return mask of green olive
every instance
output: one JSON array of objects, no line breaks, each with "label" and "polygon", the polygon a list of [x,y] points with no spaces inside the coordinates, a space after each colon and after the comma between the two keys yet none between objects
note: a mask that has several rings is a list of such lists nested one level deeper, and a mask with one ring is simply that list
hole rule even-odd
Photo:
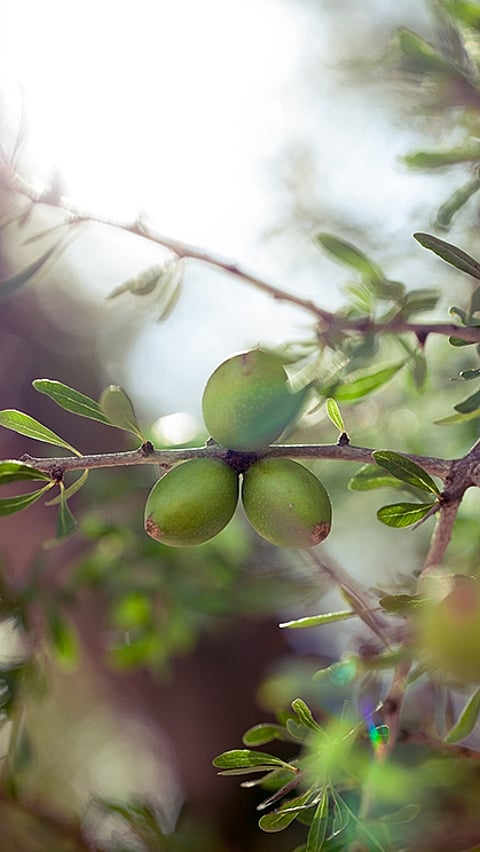
[{"label": "green olive", "polygon": [[249,468],[244,476],[242,491],[242,498],[246,516],[256,531],[266,539],[277,546],[295,548],[307,548],[318,544],[328,536],[331,526],[331,505],[329,497],[321,481],[302,465],[289,459],[281,458],[266,458],[254,464]]},{"label": "green olive", "polygon": [[145,530],[152,538],[171,546],[197,545],[214,537],[226,526],[233,516],[238,500],[238,476],[229,465],[219,459],[204,459],[198,458],[187,461],[173,468],[154,485],[147,499],[145,510]]},{"label": "green olive", "polygon": [[[427,600],[418,607],[413,618],[413,628],[416,647],[428,667],[451,679],[465,683],[480,682],[480,580],[462,575],[455,575],[446,579],[450,591],[440,600]],[[441,580],[440,585],[445,593],[445,580]]]},{"label": "green olive", "polygon": [[288,377],[279,356],[261,349],[255,349],[234,355],[219,365],[210,377],[204,391],[202,405],[205,423],[212,437],[220,444],[232,450],[250,452],[265,448],[280,435],[298,414],[305,397],[305,392],[293,393],[288,385]]}]

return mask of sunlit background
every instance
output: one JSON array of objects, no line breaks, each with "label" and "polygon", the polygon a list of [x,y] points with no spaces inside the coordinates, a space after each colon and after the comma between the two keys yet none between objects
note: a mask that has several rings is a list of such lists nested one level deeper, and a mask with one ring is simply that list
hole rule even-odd
[{"label": "sunlit background", "polygon": [[[338,4],[265,0],[237,4],[219,1],[84,3],[79,7],[51,0],[46,3],[10,2],[3,3],[0,61],[4,123],[14,131],[24,117],[27,130],[23,161],[27,178],[40,185],[54,181],[61,193],[76,207],[119,220],[133,221],[140,213],[160,232],[233,258],[277,285],[329,307],[338,304],[344,274],[322,257],[311,241],[315,228],[347,234],[360,223],[371,221],[371,243],[379,260],[392,260],[392,278],[406,273],[417,279],[422,261],[403,263],[416,219],[425,215],[424,196],[434,207],[436,187],[430,176],[406,174],[398,158],[415,145],[419,131],[415,121],[403,121],[388,108],[391,94],[382,90],[381,70],[375,78],[375,62],[386,48],[397,21],[422,27],[429,22],[428,5],[415,3]],[[180,304],[166,325],[158,325],[138,301],[103,305],[104,364],[110,380],[123,382],[149,416],[157,409],[165,416],[181,410],[198,419],[201,388],[212,367],[231,352],[259,342],[275,345],[306,331],[306,316],[208,268],[189,263]],[[99,241],[81,237],[69,251],[77,272],[72,286],[83,288],[93,302],[100,303],[111,289],[165,254],[115,233]],[[135,330],[126,362],[123,347],[114,348],[124,326]],[[370,82],[365,86],[360,61],[363,57],[369,65]],[[304,226],[291,213],[303,214]],[[384,42],[374,40],[377,29]]]}]

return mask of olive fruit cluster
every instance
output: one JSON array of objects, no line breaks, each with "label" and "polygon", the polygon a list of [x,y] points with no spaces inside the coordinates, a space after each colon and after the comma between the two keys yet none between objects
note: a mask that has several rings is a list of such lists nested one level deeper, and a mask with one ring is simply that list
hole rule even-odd
[{"label": "olive fruit cluster", "polygon": [[329,534],[331,525],[331,505],[327,492],[318,478],[300,464],[289,459],[268,457],[256,461],[255,454],[277,438],[294,418],[303,402],[304,392],[293,394],[288,384],[288,377],[278,356],[259,349],[232,356],[217,368],[207,382],[203,397],[203,411],[206,424],[215,440],[233,453],[225,455],[232,463],[216,458],[198,458],[185,462],[174,468],[155,484],[148,497],[145,512],[145,529],[150,536],[170,546],[196,545],[211,539],[226,526],[233,516],[239,497],[239,472],[243,476],[242,500],[247,518],[258,533],[276,546],[303,548],[317,545]]}]

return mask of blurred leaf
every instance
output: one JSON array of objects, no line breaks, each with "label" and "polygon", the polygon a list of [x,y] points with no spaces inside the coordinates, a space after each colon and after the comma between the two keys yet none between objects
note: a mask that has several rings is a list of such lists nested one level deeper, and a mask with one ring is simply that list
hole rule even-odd
[{"label": "blurred leaf", "polygon": [[452,306],[449,310],[450,315],[454,316],[458,316],[462,323],[467,326],[468,324],[468,317],[466,311],[457,307],[458,306]]},{"label": "blurred leaf", "polygon": [[0,517],[6,516],[21,511],[34,503],[47,491],[55,484],[51,482],[41,489],[27,494],[5,498],[0,500]]},{"label": "blurred leaf", "polygon": [[408,292],[405,296],[400,314],[406,319],[416,313],[433,310],[436,306],[439,299],[439,291],[429,288],[420,289]]},{"label": "blurred leaf", "polygon": [[39,272],[45,264],[59,249],[59,242],[51,247],[38,258],[30,264],[21,272],[6,280],[0,282],[0,296],[4,296],[9,295],[18,288],[25,284]]},{"label": "blurred leaf", "polygon": [[480,408],[480,389],[473,394],[465,399],[461,402],[454,406],[455,410],[462,414],[467,414],[476,411]]},{"label": "blurred leaf", "polygon": [[420,71],[427,72],[431,71],[452,74],[453,68],[433,46],[411,30],[402,27],[398,33],[399,42],[400,48],[404,54],[412,60]]},{"label": "blurred leaf", "polygon": [[329,418],[333,424],[341,433],[345,433],[345,424],[336,400],[329,398],[326,401],[326,406],[327,414]]},{"label": "blurred leaf", "polygon": [[355,491],[366,491],[386,487],[391,487],[400,489],[405,487],[398,478],[385,473],[384,469],[378,466],[368,464],[361,467],[352,477],[348,483],[348,489]]},{"label": "blurred leaf", "polygon": [[434,424],[444,426],[467,422],[480,416],[480,410],[476,409],[475,411],[468,413],[459,413],[447,416],[438,420],[434,421]]},{"label": "blurred leaf", "polygon": [[4,410],[0,412],[0,425],[17,433],[42,442],[62,447],[69,450],[79,457],[82,455],[80,452],[49,429],[25,413],[15,410]]},{"label": "blurred leaf", "polygon": [[362,252],[351,244],[329,233],[320,233],[315,235],[315,241],[329,254],[335,259],[341,263],[355,270],[361,274],[363,278],[373,283],[381,282],[385,281],[385,277],[381,269]]},{"label": "blurred leaf", "polygon": [[[480,146],[466,146],[466,147],[451,149],[443,151],[421,151],[406,155],[403,159],[407,166],[411,168],[427,169],[440,168],[450,165],[480,159]],[[445,208],[445,215],[451,219],[458,208],[464,204],[473,193],[480,187],[480,182],[479,185],[472,189],[463,201],[455,197],[466,191],[467,187],[463,187],[455,192],[453,196],[441,207],[439,211]],[[450,207],[454,208],[450,214],[448,212]],[[475,181],[471,181],[467,186],[469,187]],[[454,198],[457,206],[453,207]]]},{"label": "blurred leaf", "polygon": [[48,379],[37,379],[32,382],[33,386],[37,391],[46,395],[64,409],[74,414],[98,421],[108,425],[112,425],[110,421],[105,415],[97,402],[80,392],[66,385],[59,381]]},{"label": "blurred leaf", "polygon": [[348,402],[357,400],[378,389],[391,380],[396,373],[404,366],[405,360],[395,364],[387,366],[373,372],[369,369],[364,371],[359,370],[352,373],[345,378],[342,384],[334,388],[333,392],[336,400]]},{"label": "blurred leaf", "polygon": [[392,451],[375,451],[371,454],[377,464],[384,468],[393,476],[421,490],[437,495],[441,494],[439,488],[432,478],[423,468],[404,456]]},{"label": "blurred leaf", "polygon": [[476,279],[480,279],[480,265],[475,259],[465,252],[457,247],[435,236],[420,232],[417,232],[412,235],[422,246],[433,252],[446,262],[458,269],[469,274]]},{"label": "blurred leaf", "polygon": [[225,752],[215,758],[212,762],[214,767],[224,770],[229,770],[229,774],[241,773],[244,771],[262,771],[269,769],[273,766],[280,766],[295,772],[297,771],[295,767],[279,758],[273,755],[259,751],[253,751],[249,749],[233,749]]},{"label": "blurred leaf", "polygon": [[246,746],[255,747],[276,740],[291,742],[291,739],[282,725],[270,723],[260,723],[248,729],[243,736],[243,742]]},{"label": "blurred leaf", "polygon": [[401,614],[408,613],[412,608],[416,608],[420,605],[423,605],[423,600],[419,597],[406,594],[399,594],[397,595],[386,595],[379,599],[379,604],[385,611],[397,614]]},{"label": "blurred leaf", "polygon": [[110,385],[102,392],[99,403],[100,407],[104,414],[113,425],[119,428],[132,433],[138,437],[143,443],[145,439],[138,424],[132,403],[125,391],[120,387],[116,385]]},{"label": "blurred leaf", "polygon": [[468,27],[476,29],[480,29],[480,6],[475,2],[469,2],[469,0],[443,0],[443,7],[449,12],[452,17]]},{"label": "blurred leaf", "polygon": [[360,671],[360,669],[357,657],[351,657],[343,659],[315,672],[312,679],[316,683],[326,679],[338,686],[344,686],[353,683],[356,679]]},{"label": "blurred leaf", "polygon": [[308,616],[282,623],[278,625],[281,628],[299,628],[314,627],[326,624],[341,621],[356,616],[356,613],[349,610],[345,611],[342,611],[326,613],[314,616]]},{"label": "blurred leaf", "polygon": [[419,350],[415,354],[411,366],[411,374],[413,383],[416,389],[420,391],[424,389],[427,378],[427,361],[423,352]]},{"label": "blurred leaf", "polygon": [[56,660],[64,669],[69,670],[75,669],[79,660],[79,643],[76,631],[71,623],[56,608],[49,611],[47,623],[52,649]]},{"label": "blurred leaf", "polygon": [[[446,202],[441,205],[437,212],[436,220],[435,224],[441,228],[448,229],[454,216],[469,200],[480,188],[480,178],[476,177],[455,191]],[[480,148],[478,153],[480,154]]]},{"label": "blurred leaf", "polygon": [[310,828],[307,839],[306,852],[320,852],[324,846],[324,842],[326,837],[328,821],[329,801],[328,789],[326,788],[324,791],[321,799],[317,806]]},{"label": "blurred leaf", "polygon": [[56,536],[57,540],[62,540],[74,534],[77,527],[77,523],[68,505],[64,486],[62,482],[60,482],[60,500],[59,511],[57,519],[57,529]]},{"label": "blurred leaf", "polygon": [[35,468],[25,463],[14,460],[8,461],[0,462],[0,486],[16,481],[27,480],[50,480],[49,474],[35,469]]},{"label": "blurred leaf", "polygon": [[399,503],[385,506],[378,510],[377,515],[378,519],[383,523],[394,528],[404,528],[420,521],[429,513],[434,505],[434,503],[424,504]]},{"label": "blurred leaf", "polygon": [[456,723],[450,730],[445,737],[445,742],[450,743],[457,743],[467,738],[473,731],[476,725],[480,711],[480,686],[474,692],[463,709]]},{"label": "blurred leaf", "polygon": [[155,307],[159,312],[158,320],[166,320],[179,298],[183,277],[184,263],[182,259],[175,256],[167,258],[164,262],[152,266],[113,289],[106,299],[112,299],[129,292],[135,296],[145,297],[149,296]]}]

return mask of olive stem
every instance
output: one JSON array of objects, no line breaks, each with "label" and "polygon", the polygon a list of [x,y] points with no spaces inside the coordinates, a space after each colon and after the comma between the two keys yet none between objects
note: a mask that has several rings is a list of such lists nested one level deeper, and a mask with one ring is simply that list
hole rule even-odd
[{"label": "olive stem", "polygon": [[[25,453],[20,460],[41,471],[52,474],[54,470],[64,473],[68,471],[137,465],[158,465],[166,470],[178,463],[194,458],[217,458],[228,462],[230,450],[209,441],[204,447],[145,451],[143,446],[134,451],[48,458],[37,458]],[[315,460],[332,460],[376,464],[371,454],[376,450],[352,445],[344,446],[334,445],[279,444],[270,446],[256,454],[254,459],[248,454],[251,461],[269,457],[280,457]],[[438,458],[411,454],[403,455],[421,466],[429,473],[442,479],[446,478],[454,462]]]}]

